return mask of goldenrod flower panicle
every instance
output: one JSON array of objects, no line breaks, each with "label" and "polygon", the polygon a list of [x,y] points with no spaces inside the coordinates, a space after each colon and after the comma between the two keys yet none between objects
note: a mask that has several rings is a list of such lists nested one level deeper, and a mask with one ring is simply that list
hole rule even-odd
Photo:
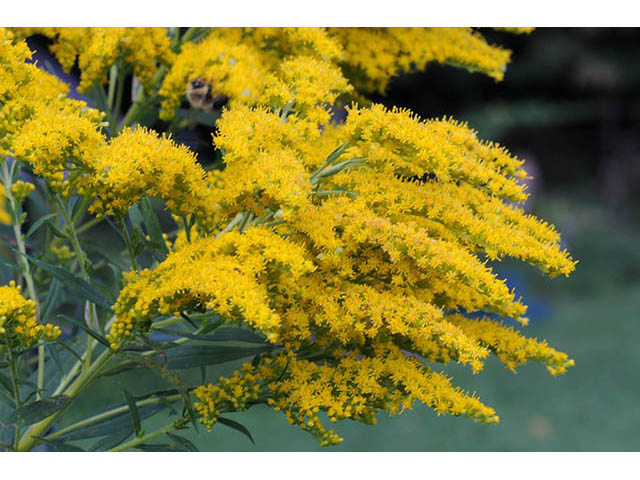
[{"label": "goldenrod flower panicle", "polygon": [[158,137],[156,133],[141,126],[134,129],[126,129],[107,143],[102,144],[94,154],[90,173],[83,182],[82,194],[96,198],[90,209],[98,214],[123,215],[133,205],[146,195],[163,199],[169,208],[177,215],[186,215],[198,209],[206,195],[207,186],[204,171],[198,164],[193,153],[185,145],[178,145],[165,135]]},{"label": "goldenrod flower panicle", "polygon": [[346,418],[374,425],[377,421],[376,414],[381,409],[393,415],[410,408],[416,400],[433,407],[439,414],[445,413],[466,416],[488,423],[499,421],[493,409],[485,406],[477,399],[451,386],[450,381],[446,376],[431,371],[414,358],[405,356],[398,349],[380,346],[375,358],[359,358],[353,354],[349,354],[333,363],[320,364],[302,359],[290,352],[271,358],[267,357],[259,367],[244,365],[242,372],[235,372],[233,378],[221,387],[210,385],[200,387],[194,392],[199,401],[194,405],[202,417],[201,421],[210,429],[222,411],[228,408],[227,385],[235,385],[240,395],[239,409],[246,408],[246,400],[252,398],[251,393],[258,391],[269,396],[269,404],[277,411],[282,411],[290,422],[309,432],[317,438],[323,446],[340,443],[342,439],[332,430],[327,430],[318,414],[321,410],[327,414],[332,423]]},{"label": "goldenrod flower panicle", "polygon": [[242,39],[256,46],[266,55],[272,55],[276,58],[283,58],[293,55],[299,55],[314,56],[321,60],[330,61],[340,61],[344,54],[342,45],[333,37],[329,34],[327,28],[286,27],[282,28],[276,27],[263,27],[253,28],[242,28]]},{"label": "goldenrod flower panicle", "polygon": [[236,232],[225,233],[218,238],[210,237],[200,238],[189,244],[184,245],[153,270],[129,273],[127,283],[114,306],[116,318],[108,338],[116,349],[134,333],[146,333],[153,318],[163,315],[178,315],[182,311],[213,310],[232,322],[246,321],[250,326],[263,332],[267,339],[274,342],[279,340],[280,317],[271,305],[269,296],[278,291],[280,276],[286,276],[295,279],[314,269],[312,264],[306,258],[302,249],[268,230],[260,228],[250,228],[243,234]]},{"label": "goldenrod flower panicle", "polygon": [[526,338],[512,327],[505,326],[500,322],[485,318],[476,320],[467,318],[461,315],[452,315],[447,318],[452,323],[460,327],[466,336],[474,339],[494,352],[497,357],[510,369],[514,371],[516,366],[524,364],[531,360],[544,362],[551,375],[556,375],[565,373],[567,369],[575,364],[574,360],[569,358],[565,353],[559,352],[542,342],[532,338]]},{"label": "goldenrod flower panicle", "polygon": [[20,293],[21,288],[12,281],[8,286],[0,286],[0,342],[12,349],[28,348],[41,341],[52,341],[58,338],[61,334],[60,328],[51,324],[42,325],[38,323],[36,316],[36,306],[34,301],[25,299]]},{"label": "goldenrod flower panicle", "polygon": [[63,102],[57,102],[46,105],[41,105],[36,108],[33,117],[25,121],[22,127],[15,135],[13,142],[13,153],[16,158],[31,164],[35,174],[43,176],[54,190],[67,194],[87,172],[91,170],[96,154],[104,142],[104,137],[99,130],[102,116],[98,111],[86,108],[84,102],[67,100]]},{"label": "goldenrod flower panicle", "polygon": [[480,34],[469,28],[330,28],[329,33],[341,42],[345,50],[343,69],[356,88],[363,90],[384,92],[390,79],[402,72],[419,71],[424,69],[428,63],[433,62],[463,67],[470,71],[480,71],[497,80],[502,80],[506,65],[509,61],[511,52],[500,47],[487,44]]},{"label": "goldenrod flower panicle", "polygon": [[25,37],[35,34],[41,34],[52,40],[51,50],[66,71],[71,71],[77,60],[81,73],[78,90],[85,93],[91,90],[94,84],[106,83],[109,70],[119,58],[133,67],[133,72],[145,88],[150,88],[152,78],[159,64],[170,64],[173,58],[167,28],[135,27],[96,27],[90,28],[46,27],[44,28],[15,28],[14,30]]},{"label": "goldenrod flower panicle", "polygon": [[350,92],[352,88],[338,67],[328,62],[319,60],[310,56],[296,56],[284,60],[280,66],[277,75],[272,77],[264,93],[267,105],[283,112],[296,112],[298,118],[308,119],[319,125],[324,125],[328,123],[331,115],[329,109],[339,95]]}]

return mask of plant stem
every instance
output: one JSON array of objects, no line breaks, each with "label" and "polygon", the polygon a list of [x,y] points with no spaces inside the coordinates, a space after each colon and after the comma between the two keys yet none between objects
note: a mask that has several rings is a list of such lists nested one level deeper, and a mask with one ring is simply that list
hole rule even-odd
[{"label": "plant stem", "polygon": [[[22,233],[20,220],[22,207],[15,198],[12,191],[12,181],[14,170],[18,164],[15,159],[10,172],[7,167],[7,161],[3,162],[2,179],[6,192],[6,196],[10,202],[12,215],[11,215],[13,231],[20,254],[19,264],[22,265],[22,273],[25,279],[27,286],[27,292],[30,299],[35,303],[37,317],[39,317],[40,311],[38,299],[26,252],[25,242]],[[44,371],[45,357],[44,344],[38,345],[38,364],[37,387],[36,398],[40,400],[44,382]]]},{"label": "plant stem", "polygon": [[[89,283],[89,276],[87,271],[86,262],[87,257],[80,244],[74,224],[73,220],[67,211],[67,209],[59,195],[57,194],[54,196],[59,210],[65,221],[66,226],[71,235],[71,239],[81,270],[83,280]],[[89,337],[88,339],[84,371],[88,370],[91,363],[91,355],[93,344],[93,338]],[[89,312],[89,322],[88,326],[92,327],[95,320],[94,313],[95,313],[94,304],[89,302],[88,306]]]},{"label": "plant stem", "polygon": [[92,219],[81,225],[76,228],[76,234],[80,235],[94,226],[104,220],[104,217],[96,217]]},{"label": "plant stem", "polygon": [[[53,440],[85,426],[100,422],[102,421],[129,411],[129,405],[125,405],[101,413],[70,425],[45,437],[48,440]],[[176,400],[183,398],[183,394],[176,394],[164,397],[153,397],[136,402],[136,407],[142,407],[166,401],[170,402]]]},{"label": "plant stem", "polygon": [[[108,364],[114,354],[111,350],[105,350],[95,360],[88,369],[80,374],[73,383],[71,383],[64,393],[65,395],[75,399],[92,380],[101,372],[102,368]],[[43,420],[30,426],[20,440],[17,446],[17,451],[29,451],[35,446],[38,441],[36,437],[42,436],[59,415],[61,415],[73,402],[69,402],[66,407],[60,410]]]},{"label": "plant stem", "polygon": [[119,452],[136,446],[161,435],[166,433],[175,428],[175,423],[173,422],[153,432],[143,436],[135,439],[129,442],[111,449],[107,452]]}]

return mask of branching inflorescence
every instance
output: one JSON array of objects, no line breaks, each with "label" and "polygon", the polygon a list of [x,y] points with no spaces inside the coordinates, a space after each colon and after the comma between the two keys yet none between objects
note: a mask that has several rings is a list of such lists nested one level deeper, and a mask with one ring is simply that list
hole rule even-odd
[{"label": "branching inflorescence", "polygon": [[[494,410],[455,386],[436,365],[456,361],[479,373],[491,353],[511,369],[530,360],[542,361],[555,376],[574,363],[567,355],[481,314],[491,313],[527,324],[526,307],[487,264],[508,256],[532,264],[550,276],[567,275],[575,268],[554,227],[526,213],[519,205],[526,199],[524,163],[497,144],[481,141],[467,125],[448,118],[424,121],[408,110],[356,103],[368,91],[384,91],[390,78],[401,72],[424,69],[429,62],[454,64],[501,80],[510,52],[488,44],[477,31],[469,29],[321,29],[281,28],[213,29],[197,41],[172,42],[164,29],[17,29],[19,34],[41,33],[52,39],[52,51],[68,70],[78,57],[83,91],[105,81],[113,64],[129,65],[143,86],[145,96],[161,103],[160,118],[172,122],[190,84],[196,80],[228,98],[212,141],[223,154],[224,169],[205,171],[188,148],[139,125],[108,136],[103,114],[65,96],[65,85],[28,63],[29,50],[7,30],[0,31],[0,149],[44,178],[51,190],[67,198],[76,194],[92,200],[90,212],[122,219],[143,197],[159,198],[183,225],[167,256],[148,269],[131,270],[113,308],[114,318],[106,336],[112,352],[120,352],[137,338],[148,336],[156,320],[214,311],[224,322],[255,331],[272,347],[228,378],[195,388],[195,409],[210,429],[222,414],[264,401],[326,445],[341,442],[340,437],[322,423],[321,411],[333,422],[347,418],[374,424],[378,410],[396,414],[420,401],[437,411],[491,423],[499,420]],[[32,304],[24,301],[10,328],[27,322],[28,342],[53,339],[60,331],[51,326],[35,327]],[[346,105],[346,122],[333,121],[335,112]]]}]

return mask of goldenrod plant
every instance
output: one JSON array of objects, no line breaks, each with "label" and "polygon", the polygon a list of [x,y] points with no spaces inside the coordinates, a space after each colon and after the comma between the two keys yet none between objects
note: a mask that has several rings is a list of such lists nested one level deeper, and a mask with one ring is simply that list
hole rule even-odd
[{"label": "goldenrod plant", "polygon": [[[541,341],[527,337],[505,319],[527,325],[526,307],[489,264],[510,256],[531,264],[550,276],[570,275],[575,265],[554,227],[525,212],[520,205],[527,199],[524,163],[498,144],[481,140],[467,125],[448,118],[424,120],[404,108],[387,109],[366,99],[369,92],[383,93],[392,77],[439,62],[502,79],[511,52],[487,43],[479,31],[462,28],[193,28],[20,28],[0,30],[0,152],[3,237],[8,258],[2,261],[7,285],[0,288],[0,397],[3,401],[1,448],[26,452],[42,445],[59,450],[78,450],[93,438],[92,450],[195,449],[194,445],[175,431],[222,423],[250,436],[246,427],[224,415],[265,403],[326,446],[343,441],[328,425],[348,418],[374,425],[381,410],[396,415],[420,402],[436,411],[492,424],[500,420],[494,409],[456,386],[442,366],[454,361],[479,374],[491,354],[512,370],[530,360],[542,362],[552,375],[564,373],[574,361]],[[173,388],[135,396],[125,390],[120,403],[72,423],[60,421],[93,382],[131,371],[157,371]],[[51,51],[65,70],[80,69],[79,91],[89,94],[90,103],[68,98],[68,86],[32,62],[25,37],[47,36]],[[212,166],[199,163],[195,153],[171,135],[198,122],[213,128],[212,145],[222,160]],[[232,361],[245,362],[233,373],[214,381],[205,368]],[[166,426],[146,432],[146,418],[165,411]],[[185,379],[185,370],[201,368],[200,384]],[[113,236],[91,235],[99,229]]]}]

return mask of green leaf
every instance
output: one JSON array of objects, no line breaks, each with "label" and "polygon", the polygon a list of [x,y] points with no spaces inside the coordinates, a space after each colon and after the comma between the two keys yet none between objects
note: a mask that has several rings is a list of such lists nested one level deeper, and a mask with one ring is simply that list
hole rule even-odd
[{"label": "green leaf", "polygon": [[68,239],[68,235],[59,230],[57,226],[53,223],[51,218],[46,218],[45,222],[54,235],[60,238],[67,239]]},{"label": "green leaf", "polygon": [[12,409],[15,407],[15,402],[11,399],[4,393],[0,390],[0,402],[1,400],[4,404]]},{"label": "green leaf", "polygon": [[70,353],[78,360],[81,362],[83,361],[82,357],[77,353],[68,345],[64,342],[60,340],[57,340],[56,343],[57,343],[66,350]]},{"label": "green leaf", "polygon": [[247,330],[240,328],[225,327],[216,329],[214,333],[210,335],[194,334],[175,329],[168,329],[162,328],[154,329],[153,331],[190,339],[211,342],[220,342],[231,341],[247,343],[261,344],[265,344],[265,340],[256,334]]},{"label": "green leaf", "polygon": [[133,448],[143,451],[152,452],[172,452],[176,450],[170,445],[166,444],[139,444]]},{"label": "green leaf", "polygon": [[33,223],[27,232],[24,238],[27,239],[38,230],[40,226],[44,223],[53,218],[57,215],[56,213],[52,213],[41,217]]},{"label": "green leaf", "polygon": [[141,200],[140,204],[149,236],[155,247],[166,254],[168,251],[162,233],[162,229],[158,218],[154,212],[149,198],[146,197]]},{"label": "green leaf", "polygon": [[325,165],[327,166],[331,164],[340,157],[345,150],[350,146],[350,142],[346,140],[346,142],[339,146],[327,156],[327,157]]},{"label": "green leaf", "polygon": [[171,433],[167,433],[167,436],[172,440],[174,445],[181,451],[198,452],[198,449],[192,442],[185,438]]},{"label": "green leaf", "polygon": [[251,347],[219,346],[194,345],[177,347],[166,352],[169,369],[182,369],[218,364],[251,356],[264,352],[272,350],[273,346]]},{"label": "green leaf", "polygon": [[61,395],[41,400],[25,406],[18,408],[7,417],[0,422],[5,425],[14,425],[19,428],[25,427],[38,422],[50,416],[66,407],[72,401],[71,397]]},{"label": "green leaf", "polygon": [[61,452],[84,452],[84,449],[69,444],[57,439],[53,440],[48,440],[42,437],[34,437],[44,444],[49,445],[56,449],[56,451]]},{"label": "green leaf", "polygon": [[81,279],[72,273],[64,269],[37,259],[27,255],[27,256],[32,263],[61,281],[64,285],[73,289],[74,293],[79,294],[83,298],[105,309],[110,310],[112,302],[108,301],[98,290],[85,281]]},{"label": "green leaf", "polygon": [[13,394],[13,385],[11,380],[6,376],[4,374],[0,373],[0,383],[12,396]]},{"label": "green leaf", "polygon": [[136,225],[139,229],[141,232],[142,230],[142,224],[144,221],[144,219],[141,212],[137,205],[133,204],[130,208],[128,212],[129,213],[129,217],[132,223],[132,225]]},{"label": "green leaf", "polygon": [[118,431],[111,435],[105,437],[100,440],[89,447],[89,451],[106,451],[110,449],[114,448],[122,443],[130,437],[134,432],[132,426],[127,429],[125,428],[124,430]]},{"label": "green leaf", "polygon": [[58,352],[53,344],[45,344],[45,347],[47,351],[48,351],[56,366],[60,375],[64,377],[64,369],[60,360]]},{"label": "green leaf", "polygon": [[50,286],[41,311],[41,317],[44,321],[47,319],[55,307],[57,303],[61,290],[60,286],[60,282],[58,278],[54,278]]},{"label": "green leaf", "polygon": [[141,422],[137,406],[135,400],[131,394],[128,390],[124,389],[124,394],[127,402],[129,406],[129,412],[131,416],[132,420],[133,427],[135,431],[137,437],[142,437],[142,431]]},{"label": "green leaf", "polygon": [[218,422],[240,432],[249,438],[249,439],[255,446],[255,443],[251,434],[248,429],[241,424],[235,421],[222,417],[218,417]]},{"label": "green leaf", "polygon": [[111,349],[110,344],[106,338],[100,334],[92,330],[87,326],[83,320],[77,320],[73,318],[62,314],[58,314],[57,318],[65,321],[80,328],[95,339],[106,347]]}]

